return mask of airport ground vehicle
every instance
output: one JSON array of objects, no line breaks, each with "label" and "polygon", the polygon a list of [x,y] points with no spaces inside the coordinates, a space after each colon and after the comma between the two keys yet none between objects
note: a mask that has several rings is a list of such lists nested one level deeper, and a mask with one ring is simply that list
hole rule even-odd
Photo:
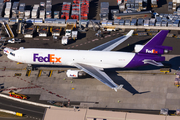
[{"label": "airport ground vehicle", "polygon": [[72,39],[75,40],[77,39],[78,31],[72,31]]},{"label": "airport ground vehicle", "polygon": [[52,36],[60,36],[61,35],[62,27],[50,27],[50,31],[52,34]]},{"label": "airport ground vehicle", "polygon": [[78,31],[74,29],[76,29],[76,25],[74,24],[67,24],[65,31],[65,36],[66,36],[70,38],[77,39],[78,32],[76,32]]},{"label": "airport ground vehicle", "polygon": [[68,40],[68,36],[63,36],[61,42],[64,46],[65,45],[68,44],[69,38]]},{"label": "airport ground vehicle", "polygon": [[16,93],[12,91],[9,92],[10,95],[9,96],[21,99],[27,99],[29,97],[27,96],[22,94]]},{"label": "airport ground vehicle", "polygon": [[21,41],[21,39],[13,38],[9,40],[8,39],[8,43],[20,43]]},{"label": "airport ground vehicle", "polygon": [[152,9],[153,7],[157,8],[158,6],[158,2],[157,4],[158,0],[151,0],[151,5]]},{"label": "airport ground vehicle", "polygon": [[180,67],[176,72],[176,77],[174,83],[174,84],[176,87],[180,87]]}]

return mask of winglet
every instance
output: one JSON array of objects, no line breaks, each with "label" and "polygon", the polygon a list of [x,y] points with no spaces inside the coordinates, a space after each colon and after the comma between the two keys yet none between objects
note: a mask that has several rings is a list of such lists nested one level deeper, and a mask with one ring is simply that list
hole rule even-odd
[{"label": "winglet", "polygon": [[118,89],[122,89],[123,85],[122,84],[117,87],[115,88],[112,88],[117,92]]},{"label": "winglet", "polygon": [[134,31],[135,30],[131,30],[125,35],[128,36],[132,36],[132,35]]}]

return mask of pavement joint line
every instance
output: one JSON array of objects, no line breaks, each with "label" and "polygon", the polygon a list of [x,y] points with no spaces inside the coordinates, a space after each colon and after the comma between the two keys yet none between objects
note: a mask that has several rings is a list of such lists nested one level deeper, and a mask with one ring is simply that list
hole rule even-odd
[{"label": "pavement joint line", "polygon": [[[48,92],[52,94],[53,94],[60,98],[63,98],[63,97],[64,96],[59,96],[59,95],[50,91]],[[47,91],[48,90],[42,87],[40,87],[42,89]],[[39,86],[34,84],[38,89]],[[70,99],[67,100],[70,102]],[[30,83],[29,80],[28,83]],[[66,98],[64,98],[64,99],[68,99]],[[31,83],[32,84],[33,86],[33,83]],[[28,87],[24,88],[25,89]],[[19,78],[18,76],[17,78]],[[21,77],[21,79],[22,79],[22,78]],[[27,82],[27,81],[26,80],[26,82]],[[31,86],[31,88],[32,88],[32,87]]]}]

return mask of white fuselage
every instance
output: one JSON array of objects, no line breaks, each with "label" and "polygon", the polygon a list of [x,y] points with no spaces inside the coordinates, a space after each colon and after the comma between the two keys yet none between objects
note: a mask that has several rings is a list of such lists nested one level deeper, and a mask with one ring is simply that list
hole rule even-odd
[{"label": "white fuselage", "polygon": [[15,56],[9,55],[8,56],[9,59],[19,62],[31,64],[51,65],[62,65],[75,66],[72,64],[77,63],[84,63],[88,65],[94,66],[102,68],[115,68],[119,67],[122,68],[126,66],[133,58],[135,55],[135,53],[122,52],[102,51],[98,51],[78,50],[72,50],[52,49],[43,49],[28,48],[24,49],[20,49],[12,52],[16,55]]}]

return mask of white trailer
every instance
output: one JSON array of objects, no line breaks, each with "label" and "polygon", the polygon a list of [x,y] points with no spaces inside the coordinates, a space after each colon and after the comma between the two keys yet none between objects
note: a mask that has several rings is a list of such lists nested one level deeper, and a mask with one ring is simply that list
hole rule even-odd
[{"label": "white trailer", "polygon": [[63,36],[61,42],[63,45],[69,44],[68,43],[68,36]]},{"label": "white trailer", "polygon": [[30,10],[25,10],[25,19],[31,18],[30,17],[30,12],[31,14]]},{"label": "white trailer", "polygon": [[78,31],[72,31],[72,39],[76,40],[77,39]]}]

